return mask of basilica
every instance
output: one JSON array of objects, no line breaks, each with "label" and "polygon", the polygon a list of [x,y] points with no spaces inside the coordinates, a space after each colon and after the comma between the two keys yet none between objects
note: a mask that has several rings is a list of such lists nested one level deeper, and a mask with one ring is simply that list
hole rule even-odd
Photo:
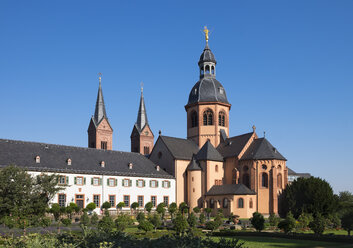
[{"label": "basilica", "polygon": [[212,209],[214,214],[221,208],[226,216],[232,213],[243,218],[250,218],[255,210],[265,215],[278,212],[279,195],[288,183],[288,170],[285,157],[264,137],[258,137],[255,125],[250,132],[232,137],[229,136],[229,114],[232,104],[227,100],[226,90],[216,78],[216,59],[208,44],[208,31],[205,27],[206,44],[198,62],[199,72],[199,80],[191,88],[185,108],[187,119],[187,131],[186,138],[171,137],[160,134],[156,140],[148,121],[143,90],[141,90],[140,102],[136,121],[131,131],[131,152],[113,151],[113,129],[107,117],[100,76],[94,115],[89,119],[88,134],[88,148],[0,139],[0,167],[14,165],[22,167],[34,175],[42,173],[59,173],[59,184],[68,186],[51,201],[58,202],[62,207],[74,201],[83,208],[89,201],[96,204],[98,213],[103,202],[109,201],[113,210],[119,202],[124,202],[125,208],[129,208],[132,202],[137,202],[141,209],[148,202],[152,202],[154,207],[163,201],[166,205],[172,202],[180,203],[186,202],[191,209],[195,207]]}]

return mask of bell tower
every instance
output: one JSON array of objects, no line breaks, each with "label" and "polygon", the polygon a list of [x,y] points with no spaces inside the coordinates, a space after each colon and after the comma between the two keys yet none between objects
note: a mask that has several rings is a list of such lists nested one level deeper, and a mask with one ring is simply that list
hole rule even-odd
[{"label": "bell tower", "polygon": [[108,150],[112,150],[112,138],[113,130],[108,120],[106,112],[101,83],[101,73],[99,73],[99,86],[94,116],[92,116],[89,124],[88,131],[88,147],[91,148],[103,149]]},{"label": "bell tower", "polygon": [[229,112],[231,105],[228,101],[225,90],[220,82],[216,78],[216,65],[217,63],[214,55],[210,49],[208,44],[209,34],[207,27],[204,28],[206,45],[198,63],[200,80],[195,84],[190,93],[187,105],[185,107],[187,114],[187,138],[192,139],[201,148],[208,139],[214,147],[217,147],[220,142],[220,138],[221,130],[223,130],[228,137],[229,135]]},{"label": "bell tower", "polygon": [[135,123],[130,137],[131,139],[131,152],[137,152],[146,155],[150,154],[153,148],[154,142],[154,136],[148,122],[146,109],[144,100],[143,91],[143,86],[141,83],[141,90],[140,103],[136,123]]}]

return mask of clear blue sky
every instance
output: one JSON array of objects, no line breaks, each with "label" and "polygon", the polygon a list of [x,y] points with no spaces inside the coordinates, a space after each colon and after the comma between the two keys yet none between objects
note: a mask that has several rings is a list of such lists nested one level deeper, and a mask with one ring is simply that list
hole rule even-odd
[{"label": "clear blue sky", "polygon": [[330,182],[336,192],[344,190],[353,191],[353,145],[353,99],[353,0],[285,1],[99,1],[23,1],[1,0],[0,5],[0,77],[1,87],[0,106],[0,138],[13,139],[79,146],[87,146],[87,130],[90,118],[93,113],[98,86],[98,71],[103,73],[102,83],[108,116],[114,129],[113,142],[114,149],[126,151],[130,150],[130,134],[137,115],[141,81],[143,81],[149,121],[156,138],[160,128],[164,135],[186,137],[186,114],[184,109],[189,93],[199,75],[197,63],[205,43],[201,31],[206,24],[212,32],[210,36],[210,46],[217,59],[217,78],[225,87],[228,99],[232,106],[230,116],[230,135],[234,136],[251,131],[251,125],[256,124],[259,137],[265,130],[267,139],[288,159],[287,165],[298,172],[309,172]]}]

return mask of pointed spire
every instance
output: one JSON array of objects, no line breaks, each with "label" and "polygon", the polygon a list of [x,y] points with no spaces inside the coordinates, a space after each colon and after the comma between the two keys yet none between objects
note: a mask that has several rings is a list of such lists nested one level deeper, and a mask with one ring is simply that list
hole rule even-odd
[{"label": "pointed spire", "polygon": [[143,127],[147,124],[148,124],[147,113],[146,114],[146,109],[144,101],[143,90],[143,83],[141,83],[141,93],[139,109],[137,118],[136,125],[138,127],[139,131],[141,131]]},{"label": "pointed spire", "polygon": [[101,84],[101,73],[99,73],[99,87],[98,91],[96,104],[95,109],[94,119],[97,125],[103,118],[107,118],[107,114],[106,113],[104,101]]}]

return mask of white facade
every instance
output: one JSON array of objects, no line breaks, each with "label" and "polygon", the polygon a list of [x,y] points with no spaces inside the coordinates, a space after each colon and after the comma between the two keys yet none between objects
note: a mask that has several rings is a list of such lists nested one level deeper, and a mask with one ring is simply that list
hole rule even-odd
[{"label": "white facade", "polygon": [[[64,173],[60,174],[56,173],[61,176],[59,179],[59,185],[66,186],[64,190],[60,192],[52,199],[51,203],[58,203],[62,206],[74,202],[81,206],[85,207],[90,203],[96,201],[97,209],[94,211],[100,214],[101,212],[100,208],[105,201],[112,202],[112,209],[116,209],[117,204],[125,201],[127,206],[122,209],[130,209],[131,204],[140,200],[141,210],[147,202],[155,201],[155,206],[162,202],[168,201],[168,204],[175,202],[175,179],[165,178],[134,177],[128,176],[92,175],[94,174],[74,174]],[[37,172],[29,171],[30,174],[34,176],[41,174],[41,172]],[[66,202],[62,202],[64,198]],[[59,195],[61,200],[59,201]]]}]

